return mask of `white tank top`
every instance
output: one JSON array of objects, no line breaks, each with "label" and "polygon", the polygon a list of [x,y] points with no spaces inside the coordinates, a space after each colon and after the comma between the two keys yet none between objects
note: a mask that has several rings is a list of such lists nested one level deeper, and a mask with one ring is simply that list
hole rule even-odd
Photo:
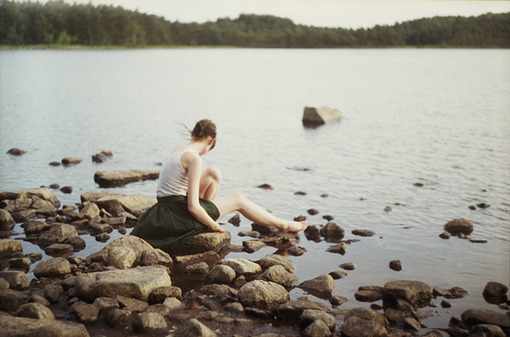
[{"label": "white tank top", "polygon": [[171,153],[169,157],[164,162],[160,171],[159,180],[157,190],[157,197],[161,197],[173,195],[181,195],[186,196],[188,189],[188,172],[181,165],[180,159],[183,154],[189,152],[197,152],[191,148],[184,148]]}]

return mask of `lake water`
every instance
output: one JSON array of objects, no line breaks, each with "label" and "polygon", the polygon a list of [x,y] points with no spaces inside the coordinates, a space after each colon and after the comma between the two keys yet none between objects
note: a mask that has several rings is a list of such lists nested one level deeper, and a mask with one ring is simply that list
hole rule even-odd
[{"label": "lake water", "polygon": [[[221,195],[239,191],[280,217],[290,218],[307,213],[308,208],[316,208],[321,213],[308,217],[310,225],[325,225],[323,215],[328,214],[347,231],[346,239],[361,239],[347,247],[346,255],[327,253],[330,243],[307,241],[303,234],[299,245],[308,251],[301,257],[292,257],[300,282],[338,269],[342,262],[355,261],[357,268],[337,282],[334,294],[350,298],[340,309],[371,305],[356,301],[354,294],[360,285],[380,285],[396,279],[416,279],[441,288],[464,287],[471,293],[463,299],[451,300],[452,308],[429,308],[433,315],[422,322],[430,327],[446,327],[448,319],[473,306],[502,311],[495,305],[485,303],[481,294],[486,282],[495,281],[509,285],[510,239],[510,50],[379,49],[345,50],[175,49],[165,50],[73,51],[0,51],[0,190],[17,190],[55,183],[74,187],[72,195],[54,191],[63,204],[78,204],[81,193],[95,191],[146,195],[154,199],[157,181],[146,181],[112,189],[100,189],[92,179],[97,170],[155,169],[173,147],[187,141],[185,125],[191,128],[200,118],[211,118],[218,126],[218,146],[204,157],[206,165],[219,166],[224,174]],[[328,106],[341,110],[345,118],[315,129],[303,128],[301,121],[304,106]],[[445,240],[438,237],[447,221],[464,217],[475,225],[471,237],[488,243],[476,243],[456,238]],[[48,163],[70,156],[83,157],[83,163],[72,167],[52,167]],[[104,245],[86,235],[87,249],[75,254],[84,258]],[[114,157],[101,164],[91,163],[91,155],[110,148]],[[226,223],[236,245],[244,240],[235,234],[250,227],[250,222],[244,218],[239,229]],[[275,251],[266,247],[254,254],[232,253],[226,257],[244,257],[255,260]],[[377,235],[367,238],[354,237],[350,231],[359,228],[371,229]],[[398,258],[404,267],[400,273],[390,270],[387,263]],[[5,154],[13,146],[28,152],[19,158]],[[25,252],[42,252],[38,247],[23,241]],[[471,210],[467,207],[485,202],[490,208]],[[256,188],[265,182],[275,187],[273,191]],[[297,288],[290,295],[296,297],[306,294]],[[13,238],[24,237],[19,226]],[[111,241],[121,235],[113,232]],[[307,195],[294,195],[299,190]]]}]

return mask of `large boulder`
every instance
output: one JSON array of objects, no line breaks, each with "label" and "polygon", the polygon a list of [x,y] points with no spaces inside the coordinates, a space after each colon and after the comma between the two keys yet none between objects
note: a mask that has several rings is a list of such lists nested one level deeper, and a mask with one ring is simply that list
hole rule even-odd
[{"label": "large boulder", "polygon": [[260,280],[256,280],[247,283],[239,289],[238,296],[240,301],[244,306],[256,308],[265,310],[278,308],[282,304],[286,303],[290,299],[289,294],[286,289],[282,286],[273,282],[271,282]]},{"label": "large boulder", "polygon": [[90,337],[84,325],[72,322],[55,320],[56,319],[39,319],[19,317],[15,317],[5,313],[0,312],[0,330],[3,336],[23,336],[66,337]]},{"label": "large boulder", "polygon": [[226,231],[222,233],[218,232],[207,232],[199,234],[194,236],[179,247],[172,249],[171,254],[174,255],[191,255],[211,251],[217,252],[230,243],[231,237],[230,232]]},{"label": "large boulder", "polygon": [[419,307],[421,307],[428,304],[432,295],[431,287],[427,284],[423,282],[414,280],[399,280],[395,281],[387,282],[384,286],[383,293],[385,301],[393,302],[399,299],[405,300]]},{"label": "large boulder", "polygon": [[139,181],[148,180],[154,180],[158,179],[159,175],[159,170],[150,170],[130,169],[132,170],[110,171],[97,171],[94,176],[94,181],[101,187],[120,187],[130,183]]},{"label": "large boulder", "polygon": [[339,110],[326,107],[317,108],[311,107],[305,107],[302,119],[303,125],[306,127],[316,127],[325,124],[325,123],[333,120],[337,120],[343,117],[341,112]]},{"label": "large boulder", "polygon": [[118,295],[128,297],[135,298],[143,301],[147,301],[151,293],[158,288],[172,285],[171,280],[166,267],[160,266],[147,266],[122,270],[114,270],[91,273],[77,277],[75,287],[78,295],[82,298],[88,301],[92,301],[98,297],[114,297]]}]

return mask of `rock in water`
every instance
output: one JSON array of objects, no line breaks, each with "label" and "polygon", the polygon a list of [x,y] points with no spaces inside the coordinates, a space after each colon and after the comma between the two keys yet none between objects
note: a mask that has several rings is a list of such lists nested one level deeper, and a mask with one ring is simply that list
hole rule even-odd
[{"label": "rock in water", "polygon": [[311,107],[305,107],[302,120],[304,127],[316,127],[324,124],[329,121],[337,120],[343,117],[341,112],[338,110],[326,107],[317,108]]},{"label": "rock in water", "polygon": [[322,298],[327,298],[331,297],[333,291],[335,286],[334,280],[332,276],[328,274],[324,274],[313,279],[302,282],[298,287],[302,289],[315,296]]},{"label": "rock in water", "polygon": [[3,336],[62,336],[85,337],[90,337],[84,325],[71,322],[55,320],[56,319],[39,319],[16,317],[3,313],[0,313],[0,330]]},{"label": "rock in water", "polygon": [[453,235],[457,235],[462,234],[467,235],[471,234],[473,230],[473,226],[471,222],[465,219],[460,218],[462,219],[455,219],[445,224],[444,229],[446,231]]},{"label": "rock in water", "polygon": [[384,299],[390,301],[395,301],[398,299],[402,299],[407,301],[415,305],[421,306],[424,304],[428,304],[432,295],[431,287],[427,284],[423,282],[419,281],[409,280],[398,280],[396,281],[387,282],[384,286],[383,295],[384,293]]},{"label": "rock in water", "polygon": [[290,298],[289,294],[285,288],[278,284],[261,280],[257,280],[247,283],[241,287],[238,293],[240,302],[246,307],[251,307],[265,310],[274,309],[287,302]]}]

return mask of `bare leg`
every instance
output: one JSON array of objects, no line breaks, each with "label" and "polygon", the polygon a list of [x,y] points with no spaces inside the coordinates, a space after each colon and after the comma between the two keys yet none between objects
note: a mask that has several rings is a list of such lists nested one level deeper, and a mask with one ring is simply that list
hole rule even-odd
[{"label": "bare leg", "polygon": [[200,188],[200,198],[206,199],[211,201],[215,199],[219,189],[222,177],[221,172],[218,168],[213,167],[209,167],[203,172],[201,177],[199,190]]},{"label": "bare leg", "polygon": [[235,193],[228,196],[215,199],[214,202],[220,213],[220,218],[232,212],[237,211],[250,220],[262,225],[269,226],[273,226],[284,232],[297,232],[306,229],[308,223],[304,222],[289,221],[279,218],[271,214],[261,207],[251,201],[242,194],[240,193]]}]

